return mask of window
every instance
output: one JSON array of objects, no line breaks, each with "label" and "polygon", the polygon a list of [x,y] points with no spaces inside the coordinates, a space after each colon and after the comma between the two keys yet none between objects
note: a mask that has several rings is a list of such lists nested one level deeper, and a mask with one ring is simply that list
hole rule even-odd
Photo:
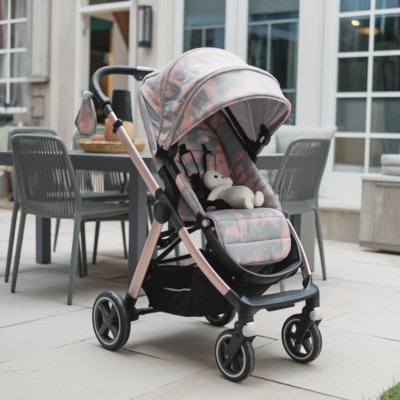
[{"label": "window", "polygon": [[26,15],[27,7],[26,0],[20,0],[16,1],[8,0],[0,0],[0,112],[5,112],[9,113],[26,111],[26,86],[27,42],[27,20]]},{"label": "window", "polygon": [[271,2],[263,0],[249,0],[248,41],[248,64],[256,66],[269,72],[276,77],[280,84],[282,91],[292,104],[292,112],[286,123],[295,124],[295,119],[296,84],[297,64],[298,26],[299,12],[299,0],[287,0],[276,2]]},{"label": "window", "polygon": [[336,123],[338,130],[335,141],[334,171],[372,173],[381,171],[380,156],[386,153],[399,153],[400,143],[400,67],[400,0],[341,0],[339,18],[338,63],[336,102]]},{"label": "window", "polygon": [[225,0],[185,0],[184,23],[184,51],[200,47],[210,47],[225,48]]}]

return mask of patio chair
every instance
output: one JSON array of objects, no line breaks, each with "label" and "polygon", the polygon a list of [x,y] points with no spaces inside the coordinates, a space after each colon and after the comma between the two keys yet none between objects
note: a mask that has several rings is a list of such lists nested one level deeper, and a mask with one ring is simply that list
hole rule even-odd
[{"label": "patio chair", "polygon": [[26,215],[31,214],[46,218],[68,218],[74,220],[73,239],[70,263],[69,282],[67,304],[72,304],[75,276],[79,250],[79,235],[82,223],[86,221],[109,218],[123,215],[128,213],[128,207],[123,205],[89,201],[83,201],[75,174],[66,147],[60,138],[56,136],[34,135],[15,135],[12,139],[12,148],[16,181],[20,197],[21,209],[21,215],[12,280],[11,291],[15,293]]},{"label": "patio chair", "polygon": [[[10,270],[14,241],[16,224],[18,212],[20,205],[19,197],[17,187],[15,183],[15,177],[14,180],[14,202],[13,206],[9,239],[7,256],[5,274],[5,282],[8,282]],[[21,128],[14,128],[9,131],[8,136],[8,142],[7,149],[11,151],[11,139],[14,135],[19,134],[29,134],[57,136],[56,132],[52,130],[47,128],[35,127],[25,127]]]},{"label": "patio chair", "polygon": [[[76,173],[78,183],[81,193],[83,201],[115,202],[124,203],[128,201],[129,197],[126,191],[128,183],[127,174],[116,172],[108,172],[84,170],[77,170]],[[83,224],[82,229],[82,250],[84,275],[87,276],[87,261],[86,252],[85,227]],[[96,221],[95,236],[92,260],[92,264],[96,264],[97,249],[100,226],[100,221]],[[124,253],[124,257],[128,258],[126,241],[125,222],[127,219],[121,219],[121,225]],[[72,146],[73,150],[79,149],[78,140],[82,138],[87,139],[87,135],[82,135],[76,130],[73,135]],[[57,243],[60,224],[60,219],[57,219],[54,238],[53,251],[56,250]],[[104,127],[96,127],[96,134],[104,134]]]},{"label": "patio chair", "polygon": [[290,216],[313,211],[315,215],[316,228],[322,269],[323,279],[326,280],[326,270],[324,254],[322,233],[318,201],[319,189],[327,159],[331,140],[330,138],[314,138],[296,139],[288,146],[273,184],[273,190],[278,194],[282,209],[285,212]]}]

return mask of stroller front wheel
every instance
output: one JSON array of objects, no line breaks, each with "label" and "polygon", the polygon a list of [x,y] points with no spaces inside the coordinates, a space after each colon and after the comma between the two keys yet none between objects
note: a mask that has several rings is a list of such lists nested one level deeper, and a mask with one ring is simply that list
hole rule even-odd
[{"label": "stroller front wheel", "polygon": [[226,355],[227,349],[233,334],[233,330],[225,330],[218,336],[215,347],[215,354],[217,365],[223,376],[230,381],[237,382],[244,380],[251,374],[254,368],[255,360],[255,354],[251,341],[246,340],[242,343],[239,350],[230,362],[226,362]]},{"label": "stroller front wheel", "polygon": [[284,348],[289,356],[296,361],[300,363],[307,363],[315,360],[320,354],[322,347],[322,337],[317,324],[313,322],[307,331],[301,343],[296,343],[294,338],[296,334],[297,328],[300,322],[301,315],[293,315],[286,320],[283,326],[281,335]]},{"label": "stroller front wheel", "polygon": [[205,316],[205,317],[210,324],[217,326],[223,326],[227,324],[233,320],[237,311],[234,308],[230,306],[228,310],[225,313],[216,315],[209,316]]},{"label": "stroller front wheel", "polygon": [[117,350],[125,345],[129,337],[131,324],[126,303],[120,295],[112,291],[108,291],[100,294],[95,301],[92,313],[92,321],[95,334],[98,340],[103,347],[109,350]]}]

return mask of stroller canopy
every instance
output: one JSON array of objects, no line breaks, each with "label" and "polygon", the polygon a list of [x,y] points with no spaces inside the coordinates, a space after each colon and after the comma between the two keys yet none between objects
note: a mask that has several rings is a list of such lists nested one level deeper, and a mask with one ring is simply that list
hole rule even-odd
[{"label": "stroller canopy", "polygon": [[289,116],[291,109],[291,104],[284,96],[276,79],[266,71],[250,66],[237,56],[225,50],[213,48],[198,48],[184,53],[161,69],[145,77],[139,89],[138,97],[142,117],[148,137],[151,150],[155,153],[158,147],[167,150],[188,132],[202,121],[218,111],[229,107],[231,111],[249,138],[254,142],[259,138],[260,124],[265,124],[271,135],[285,120]]}]

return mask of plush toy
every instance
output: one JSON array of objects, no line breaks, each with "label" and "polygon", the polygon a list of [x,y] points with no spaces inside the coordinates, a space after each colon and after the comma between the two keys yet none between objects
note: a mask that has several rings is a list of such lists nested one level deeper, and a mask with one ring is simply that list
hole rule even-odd
[{"label": "plush toy", "polygon": [[254,194],[247,186],[232,186],[234,181],[215,171],[209,171],[204,174],[203,181],[205,185],[211,192],[209,195],[207,200],[211,201],[221,199],[225,201],[230,207],[238,209],[241,208],[248,209],[252,209],[255,207],[260,207],[264,202],[264,196],[262,192],[258,191]]}]

